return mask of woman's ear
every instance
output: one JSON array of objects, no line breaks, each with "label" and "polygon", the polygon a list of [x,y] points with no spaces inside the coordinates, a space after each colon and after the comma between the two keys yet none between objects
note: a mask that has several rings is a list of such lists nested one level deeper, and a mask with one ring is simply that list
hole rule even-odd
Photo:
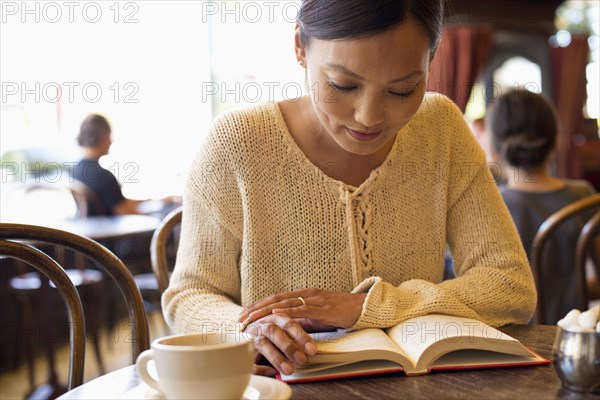
[{"label": "woman's ear", "polygon": [[295,30],[295,52],[297,60],[300,65],[304,67],[306,64],[306,53],[304,45],[302,44],[301,35],[301,28],[299,23],[296,23]]}]

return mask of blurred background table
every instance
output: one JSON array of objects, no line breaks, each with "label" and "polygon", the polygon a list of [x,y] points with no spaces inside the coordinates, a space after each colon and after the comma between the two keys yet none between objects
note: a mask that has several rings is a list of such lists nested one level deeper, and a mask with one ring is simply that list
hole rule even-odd
[{"label": "blurred background table", "polygon": [[[71,232],[87,237],[94,240],[109,240],[145,234],[153,232],[159,224],[160,219],[154,216],[142,215],[120,215],[118,216],[92,216],[84,218],[61,220],[22,220],[14,222],[39,225]],[[9,220],[1,222],[13,222]]]}]

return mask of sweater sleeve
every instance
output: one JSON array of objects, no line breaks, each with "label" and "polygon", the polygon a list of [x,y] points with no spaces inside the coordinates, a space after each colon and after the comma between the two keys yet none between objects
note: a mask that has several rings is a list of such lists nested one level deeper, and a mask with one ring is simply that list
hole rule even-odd
[{"label": "sweater sleeve", "polygon": [[223,143],[219,143],[219,131],[227,123],[222,121],[215,123],[193,164],[188,178],[184,195],[181,235],[176,261],[169,285],[162,298],[163,313],[167,322],[174,332],[181,333],[235,329],[238,314],[241,310],[240,301],[240,273],[238,263],[241,246],[241,202],[234,175],[227,159],[227,150]]},{"label": "sweater sleeve", "polygon": [[[535,286],[527,258],[512,220],[495,184],[488,171],[483,152],[476,144],[458,109],[451,105],[454,122],[460,129],[452,134],[449,156],[449,180],[447,188],[447,207],[446,222],[446,239],[453,256],[457,278],[436,283],[418,279],[406,280],[396,287],[378,277],[367,278],[355,288],[353,292],[368,292],[362,313],[352,329],[390,326],[406,319],[430,313],[442,313],[478,319],[493,326],[500,326],[511,323],[528,323],[535,308],[536,300]],[[432,268],[429,264],[421,268]]]}]

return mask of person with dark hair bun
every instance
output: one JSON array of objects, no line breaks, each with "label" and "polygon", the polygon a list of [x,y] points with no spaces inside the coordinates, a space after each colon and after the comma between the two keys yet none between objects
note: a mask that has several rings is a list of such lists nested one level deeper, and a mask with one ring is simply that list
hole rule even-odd
[{"label": "person with dark hair bun", "polygon": [[[562,181],[552,177],[547,172],[547,164],[556,144],[557,128],[557,121],[555,112],[552,106],[543,96],[524,89],[513,89],[499,97],[497,101],[493,103],[488,112],[487,121],[488,131],[492,132],[491,140],[493,149],[512,169],[519,170],[525,174],[535,174],[543,181],[553,185],[562,185]],[[528,183],[519,179],[512,179],[512,184]]]},{"label": "person with dark hair bun", "polygon": [[[534,237],[540,226],[552,213],[577,200],[595,193],[594,187],[585,180],[566,180],[553,177],[549,171],[549,164],[556,146],[558,125],[556,113],[551,103],[542,96],[523,89],[515,89],[503,94],[490,106],[486,118],[486,129],[491,136],[492,147],[495,158],[499,160],[502,167],[505,185],[501,189],[502,196],[512,216],[529,258]],[[576,306],[576,287],[573,270],[577,237],[586,219],[580,219],[573,223],[565,224],[553,238],[553,244],[546,247],[544,256],[543,286],[553,295],[545,297],[545,323],[554,324]]]},{"label": "person with dark hair bun", "polygon": [[[317,350],[309,331],[390,327],[406,319],[430,313],[442,313],[478,319],[495,326],[528,322],[536,305],[535,287],[525,253],[495,183],[489,179],[485,158],[457,106],[443,95],[425,92],[432,61],[441,36],[444,7],[441,0],[303,0],[295,29],[295,57],[305,71],[309,94],[298,98],[264,104],[223,114],[214,123],[193,164],[185,189],[182,228],[176,264],[169,287],[162,296],[163,314],[175,333],[218,329],[233,333],[242,329],[254,336],[257,355],[256,374],[290,373]],[[455,279],[443,280],[445,250],[448,244],[454,258]]]}]

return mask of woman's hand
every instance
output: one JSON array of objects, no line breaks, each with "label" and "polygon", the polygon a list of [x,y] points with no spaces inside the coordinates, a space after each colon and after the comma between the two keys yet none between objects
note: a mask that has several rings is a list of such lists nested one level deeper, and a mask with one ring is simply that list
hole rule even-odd
[{"label": "woman's hand", "polygon": [[[253,374],[273,376],[278,370],[287,375],[293,374],[294,369],[293,365],[303,365],[307,360],[307,355],[314,355],[317,349],[313,339],[306,332],[299,321],[295,320],[284,314],[271,314],[257,320],[248,325],[245,331],[254,337],[254,343],[257,354]],[[264,365],[263,360],[268,361],[271,365]]]},{"label": "woman's hand", "polygon": [[[317,289],[302,289],[297,291],[286,292],[267,297],[244,309],[238,320],[248,327],[244,330],[255,337],[255,347],[258,353],[253,373],[263,375],[274,375],[277,369],[287,375],[293,373],[294,365],[303,365],[307,360],[307,355],[314,355],[317,349],[313,339],[309,336],[307,332],[332,330],[339,327],[344,328],[351,327],[360,316],[366,293],[354,294],[329,291]],[[263,360],[267,361],[273,366],[263,365]]]},{"label": "woman's hand", "polygon": [[342,293],[311,288],[281,293],[267,297],[253,304],[242,311],[239,318],[239,322],[251,323],[267,316],[283,314],[292,318],[305,319],[303,325],[308,326],[312,325],[344,328],[349,328],[356,322],[362,311],[363,304],[367,293]]}]

